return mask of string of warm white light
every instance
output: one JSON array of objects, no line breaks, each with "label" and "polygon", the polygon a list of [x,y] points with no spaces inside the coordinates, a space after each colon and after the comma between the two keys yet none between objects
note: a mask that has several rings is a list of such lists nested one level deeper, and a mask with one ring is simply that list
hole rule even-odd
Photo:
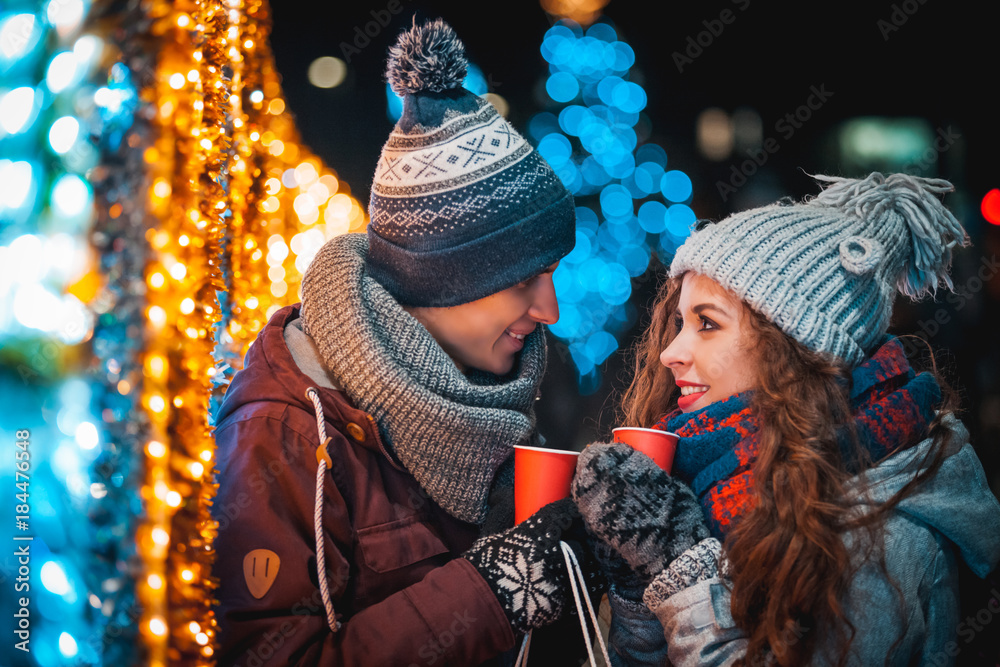
[{"label": "string of warm white light", "polygon": [[202,2],[190,7],[166,2],[150,5],[151,32],[161,40],[154,84],[144,92],[156,107],[156,142],[144,151],[152,184],[148,201],[158,223],[148,236],[153,252],[146,270],[147,319],[142,405],[150,419],[150,440],[146,443],[145,522],[135,535],[145,577],[136,590],[144,611],[139,627],[148,648],[149,664],[155,667],[178,661],[210,664],[215,623],[210,611],[213,525],[208,506],[215,490],[210,477],[213,448],[207,417],[214,363],[214,326],[222,318],[216,290],[225,289],[219,260],[229,196],[226,172],[230,164],[229,97],[232,93],[231,18],[223,4]]},{"label": "string of warm white light", "polygon": [[264,1],[206,0],[190,5],[162,1],[151,4],[152,32],[161,39],[155,82],[147,93],[157,109],[158,138],[146,155],[151,176],[150,205],[161,223],[150,235],[154,256],[146,272],[149,298],[143,401],[154,429],[146,448],[147,519],[137,538],[147,577],[138,592],[145,610],[141,627],[152,665],[173,663],[209,664],[217,627],[210,608],[215,582],[210,574],[216,525],[208,512],[216,487],[212,479],[213,447],[209,406],[213,390],[226,385],[255,337],[274,311],[295,300],[302,274],[319,247],[332,235],[364,228],[365,213],[326,166],[301,145],[284,100],[268,43],[270,13]]}]

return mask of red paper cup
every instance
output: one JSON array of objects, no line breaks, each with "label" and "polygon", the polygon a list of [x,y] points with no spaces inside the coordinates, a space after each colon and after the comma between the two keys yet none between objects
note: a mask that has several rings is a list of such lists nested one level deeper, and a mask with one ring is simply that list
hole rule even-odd
[{"label": "red paper cup", "polygon": [[569,496],[571,484],[580,452],[521,446],[515,446],[515,522],[520,523],[548,504]]},{"label": "red paper cup", "polygon": [[661,469],[670,474],[679,436],[673,433],[661,430],[635,427],[621,427],[612,430],[614,442],[626,444],[650,457]]}]

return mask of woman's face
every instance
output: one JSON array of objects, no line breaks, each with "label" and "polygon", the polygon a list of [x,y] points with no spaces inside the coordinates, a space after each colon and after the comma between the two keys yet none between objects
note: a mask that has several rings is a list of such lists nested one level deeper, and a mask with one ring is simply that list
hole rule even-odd
[{"label": "woman's face", "polygon": [[673,314],[677,335],[660,355],[660,362],[670,370],[681,392],[678,405],[682,412],[695,411],[749,389],[755,387],[759,360],[751,343],[745,308],[737,298],[711,279],[703,275],[689,272],[684,275],[677,309]]},{"label": "woman's face", "polygon": [[559,314],[552,277],[558,261],[540,274],[519,284],[475,301],[451,307],[407,307],[406,310],[424,325],[462,372],[475,368],[503,376],[512,369],[516,355],[524,346],[523,338],[535,330],[537,323],[552,324],[558,320]]}]

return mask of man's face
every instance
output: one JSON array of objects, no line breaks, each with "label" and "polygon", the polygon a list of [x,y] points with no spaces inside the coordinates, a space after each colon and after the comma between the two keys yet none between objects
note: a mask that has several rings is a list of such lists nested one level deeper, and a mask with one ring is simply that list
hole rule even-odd
[{"label": "man's face", "polygon": [[478,300],[451,307],[406,307],[407,311],[425,326],[462,372],[474,368],[500,375],[508,373],[513,367],[516,355],[524,346],[523,338],[534,330],[538,323],[553,324],[560,318],[552,277],[558,262],[538,275],[521,283]]}]

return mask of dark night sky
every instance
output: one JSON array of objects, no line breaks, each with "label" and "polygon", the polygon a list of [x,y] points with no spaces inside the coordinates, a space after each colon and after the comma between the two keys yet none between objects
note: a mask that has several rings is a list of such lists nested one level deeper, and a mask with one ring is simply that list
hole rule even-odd
[{"label": "dark night sky", "polygon": [[[978,201],[988,189],[1000,186],[996,157],[1000,143],[997,115],[997,44],[1000,4],[928,0],[765,4],[762,0],[717,0],[712,2],[658,3],[654,14],[646,4],[612,0],[604,12],[637,53],[632,77],[646,87],[653,140],[666,148],[670,167],[685,170],[694,182],[693,208],[699,217],[717,219],[736,209],[761,203],[735,197],[723,204],[715,184],[746,156],[712,164],[694,150],[695,119],[706,107],[753,107],[761,116],[765,137],[776,136],[780,146],[754,178],[775,192],[799,197],[817,190],[805,173],[844,173],[829,146],[832,130],[846,119],[859,116],[919,117],[962,138],[941,155],[938,174],[955,182],[960,191],[946,200],[971,233],[975,246],[961,252],[955,264],[956,283],[965,286],[988,258],[1000,255],[1000,228],[985,224],[978,212]],[[495,82],[495,91],[510,101],[510,121],[524,133],[530,117],[540,109],[537,93],[547,70],[538,48],[551,20],[536,2],[398,1],[402,8],[360,53],[353,54],[345,84],[327,91],[309,86],[305,72],[312,59],[326,55],[342,57],[341,43],[353,41],[356,32],[390,4],[385,0],[319,4],[274,0],[273,44],[290,108],[295,114],[305,142],[345,179],[364,204],[378,153],[392,126],[385,113],[383,72],[387,48],[413,18],[445,17],[465,43],[468,55]],[[914,332],[944,307],[949,322],[930,340],[951,366],[969,412],[966,418],[987,468],[1000,471],[995,446],[1000,434],[1000,288],[1000,280],[994,274],[989,286],[976,292],[961,311],[948,304],[898,305],[893,330],[897,333]],[[608,382],[594,396],[578,398],[566,363],[554,354],[543,397],[542,428],[555,446],[578,447],[611,427],[606,415],[600,425],[580,417],[609,409]],[[671,57],[725,10],[733,12],[734,19],[681,74]],[[775,123],[806,101],[814,85],[832,94],[811,119],[786,140],[775,131]],[[656,281],[647,281],[632,298],[641,311]],[[621,355],[613,356],[606,374],[614,379],[622,371]],[[907,20],[886,36],[878,23],[888,26],[894,14]]]},{"label": "dark night sky", "polygon": [[[987,122],[996,115],[997,34],[1000,29],[1000,3],[985,3],[973,9],[968,2],[925,1],[844,3],[765,3],[760,0],[673,3],[654,14],[639,3],[612,1],[604,11],[636,52],[636,70],[650,98],[647,108],[655,138],[667,148],[673,165],[691,173],[698,191],[699,158],[692,150],[695,116],[706,107],[718,106],[729,111],[744,105],[759,111],[767,133],[782,116],[807,101],[811,85],[824,85],[832,94],[828,103],[776,154],[770,169],[801,195],[811,190],[811,182],[795,170],[835,169],[837,165],[821,165],[815,154],[822,135],[842,119],[860,115],[920,115],[937,127],[957,124],[968,138],[968,164],[990,165],[1000,137],[996,124]],[[383,70],[387,48],[416,13],[418,20],[440,16],[449,21],[464,41],[470,58],[497,82],[496,91],[511,102],[511,121],[524,132],[529,117],[540,109],[534,95],[546,69],[538,48],[550,20],[535,2],[492,3],[396,0],[402,8],[359,54],[353,54],[346,83],[332,90],[318,90],[306,82],[307,65],[319,55],[341,56],[341,44],[353,41],[356,29],[373,20],[371,12],[386,12],[386,0],[369,0],[354,3],[274,2],[274,48],[288,97],[306,142],[343,175],[364,200],[378,152],[392,125],[385,115]],[[671,56],[728,8],[736,19],[680,74]],[[886,39],[877,22],[891,19],[895,6],[916,11]],[[721,211],[710,174],[703,188],[707,217]],[[972,186],[984,187],[998,175],[980,169],[968,174]]]}]

